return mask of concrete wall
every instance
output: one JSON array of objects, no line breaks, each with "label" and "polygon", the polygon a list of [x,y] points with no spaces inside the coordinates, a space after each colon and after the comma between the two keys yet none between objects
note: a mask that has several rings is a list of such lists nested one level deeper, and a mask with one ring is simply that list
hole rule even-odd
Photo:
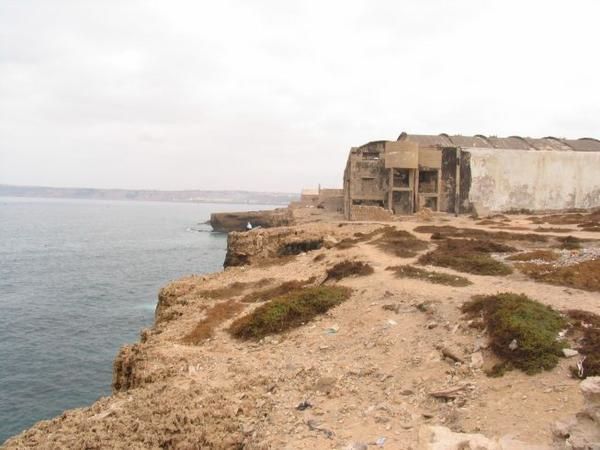
[{"label": "concrete wall", "polygon": [[470,202],[479,203],[493,211],[503,211],[523,208],[533,210],[557,210],[571,208],[588,208],[600,206],[600,152],[537,151],[473,148],[463,151],[470,154],[471,184],[468,197]]},{"label": "concrete wall", "polygon": [[350,211],[350,216],[349,220],[358,221],[390,221],[394,219],[393,213],[389,210],[385,209],[381,207],[373,206],[356,205],[352,205]]}]

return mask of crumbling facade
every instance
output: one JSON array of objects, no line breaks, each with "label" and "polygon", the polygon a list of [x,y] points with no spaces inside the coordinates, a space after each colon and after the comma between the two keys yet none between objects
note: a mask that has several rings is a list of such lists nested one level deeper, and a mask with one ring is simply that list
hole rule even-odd
[{"label": "crumbling facade", "polygon": [[589,138],[570,140],[551,137],[541,138],[468,136],[430,135],[410,135],[403,132],[396,141],[376,141],[351,149],[344,174],[344,214],[348,220],[361,220],[352,212],[360,207],[362,219],[366,209],[384,209],[395,215],[410,214],[424,208],[453,213],[466,213],[477,207],[496,212],[525,209],[535,211],[563,210],[573,208],[591,208],[600,206],[600,140]]}]

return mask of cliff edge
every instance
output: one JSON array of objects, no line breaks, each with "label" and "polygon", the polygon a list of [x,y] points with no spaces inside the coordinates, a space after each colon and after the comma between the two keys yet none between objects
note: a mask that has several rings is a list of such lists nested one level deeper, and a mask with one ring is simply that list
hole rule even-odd
[{"label": "cliff edge", "polygon": [[[594,378],[587,378],[586,403],[570,370],[578,358],[557,358],[554,368],[531,375],[512,369],[499,378],[485,375],[499,360],[486,329],[460,309],[476,295],[491,295],[501,291],[521,293],[559,311],[574,308],[599,315],[598,290],[555,284],[542,284],[516,268],[505,256],[536,250],[551,251],[562,236],[534,231],[537,226],[522,216],[511,217],[502,230],[463,217],[435,216],[423,224],[417,216],[401,222],[379,223],[318,222],[229,234],[228,267],[220,273],[183,278],[164,287],[159,293],[154,325],[141,333],[140,342],[123,347],[114,361],[113,393],[88,407],[70,410],[51,420],[41,422],[4,443],[3,448],[243,449],[365,449],[369,448],[424,449],[593,448],[599,400]],[[457,240],[478,242],[483,234],[498,245],[489,258],[510,268],[510,272],[494,275],[460,271],[453,267],[441,267],[436,259],[425,265],[423,257]],[[573,264],[595,260],[598,244],[593,233],[575,232],[584,248],[568,251]],[[308,294],[341,288],[349,294],[324,308]],[[592,426],[568,420],[582,410],[590,412]],[[568,447],[578,432],[580,447]]]}]

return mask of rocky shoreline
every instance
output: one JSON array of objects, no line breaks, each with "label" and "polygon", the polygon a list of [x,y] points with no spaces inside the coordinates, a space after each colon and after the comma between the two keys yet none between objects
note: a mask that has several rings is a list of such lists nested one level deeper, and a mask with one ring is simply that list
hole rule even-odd
[{"label": "rocky shoreline", "polygon": [[[451,286],[431,283],[424,279],[398,279],[387,267],[416,263],[420,255],[438,246],[430,233],[416,232],[421,224],[418,217],[392,223],[355,223],[310,217],[293,225],[229,234],[226,269],[221,273],[183,278],[164,287],[159,293],[154,326],[141,332],[140,342],[123,347],[113,363],[113,394],[88,407],[71,410],[51,420],[41,422],[4,443],[3,448],[120,448],[355,449],[380,448],[420,449],[597,448],[600,404],[600,380],[591,377],[581,383],[569,375],[572,359],[562,358],[554,369],[531,376],[514,369],[498,379],[485,376],[485,369],[497,362],[483,329],[476,329],[459,308],[474,295],[510,291],[522,293],[558,310],[574,307],[600,315],[598,292],[539,283],[517,272],[502,277],[467,274],[470,284]],[[285,284],[346,286],[353,293],[347,301],[301,326],[257,340],[239,340],[229,333],[232,322],[266,304],[265,298]],[[412,233],[425,243],[411,256],[396,256],[378,242],[378,235],[391,226],[398,232]],[[345,261],[362,261],[374,269],[368,275],[332,280],[327,275],[332,267]],[[486,230],[468,218],[439,215],[428,219],[428,225]],[[191,345],[189,335],[200,330],[205,333]],[[523,226],[524,218],[514,216],[512,226]],[[441,274],[454,275],[453,269],[436,268]],[[591,239],[596,235],[580,232],[578,237]],[[535,244],[520,242],[524,249]]]}]

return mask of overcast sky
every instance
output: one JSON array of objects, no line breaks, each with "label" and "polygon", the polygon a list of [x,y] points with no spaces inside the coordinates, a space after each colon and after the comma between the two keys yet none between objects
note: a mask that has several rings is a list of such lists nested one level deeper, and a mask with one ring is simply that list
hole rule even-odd
[{"label": "overcast sky", "polygon": [[340,186],[348,148],[376,139],[396,139],[400,132],[583,137],[600,137],[600,3],[596,0],[491,1],[481,0],[303,1],[53,0],[0,0],[0,184],[175,189],[235,189],[298,192],[302,186]]}]

